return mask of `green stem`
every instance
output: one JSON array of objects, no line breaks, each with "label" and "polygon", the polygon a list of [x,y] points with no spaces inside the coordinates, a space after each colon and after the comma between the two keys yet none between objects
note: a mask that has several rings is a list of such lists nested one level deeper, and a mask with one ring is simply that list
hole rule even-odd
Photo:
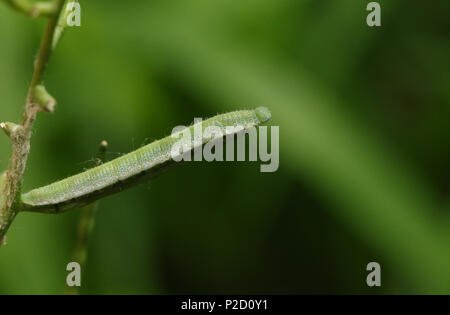
[{"label": "green stem", "polygon": [[[0,244],[5,243],[5,236],[20,207],[20,199],[23,176],[26,166],[30,150],[30,141],[32,132],[32,128],[38,112],[43,110],[37,103],[34,95],[36,86],[42,84],[47,65],[52,53],[52,42],[57,24],[63,7],[64,1],[60,0],[56,0],[51,4],[55,6],[55,10],[49,18],[45,32],[43,36],[36,61],[34,67],[34,71],[28,92],[25,109],[23,115],[21,127],[18,132],[11,136],[12,144],[12,155],[10,165],[6,176],[6,180],[1,191],[3,198],[0,210]],[[7,1],[11,4],[19,6],[21,4],[20,8],[25,8],[26,1]]]},{"label": "green stem", "polygon": [[51,16],[56,14],[58,9],[58,2],[57,0],[49,2],[50,1],[37,1],[37,2],[29,0],[4,0],[15,9],[33,18],[41,16]]},{"label": "green stem", "polygon": [[[95,222],[95,214],[97,210],[99,205],[99,200],[93,203],[88,205],[81,209],[81,213],[78,225],[77,240],[74,252],[73,259],[74,262],[78,262],[80,264],[81,270],[84,270],[87,261],[88,247],[88,243],[89,237],[93,229]],[[104,164],[105,160],[105,155],[107,146],[107,142],[103,141],[100,146],[99,151],[97,157],[98,165]],[[67,293],[72,295],[79,294],[79,287],[74,286],[68,288]]]}]

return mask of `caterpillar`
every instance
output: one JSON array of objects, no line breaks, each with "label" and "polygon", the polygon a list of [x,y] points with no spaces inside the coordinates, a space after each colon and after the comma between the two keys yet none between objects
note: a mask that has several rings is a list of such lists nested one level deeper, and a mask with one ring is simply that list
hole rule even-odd
[{"label": "caterpillar", "polygon": [[[103,197],[120,191],[159,174],[163,170],[174,163],[171,151],[172,147],[178,140],[172,136],[168,136],[160,140],[155,141],[132,152],[106,163],[49,185],[35,189],[22,195],[22,202],[21,211],[28,211],[50,213],[58,213],[87,205]],[[259,107],[253,110],[241,110],[218,115],[187,127],[192,134],[199,123],[203,129],[212,126],[220,128],[225,136],[227,126],[239,127],[235,129],[246,130],[265,122],[271,118],[271,112],[266,107]],[[218,138],[203,138],[195,145],[190,149],[192,150]]]}]

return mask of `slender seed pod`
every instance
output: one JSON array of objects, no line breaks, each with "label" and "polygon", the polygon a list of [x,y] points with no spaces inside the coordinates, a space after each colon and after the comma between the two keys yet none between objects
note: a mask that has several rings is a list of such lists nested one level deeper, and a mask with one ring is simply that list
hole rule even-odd
[{"label": "slender seed pod", "polygon": [[[31,211],[49,213],[57,213],[86,205],[104,196],[112,194],[134,185],[142,180],[155,176],[168,166],[174,163],[173,158],[172,148],[179,140],[175,137],[169,136],[145,146],[137,150],[104,164],[47,186],[30,191],[22,196],[22,211]],[[195,129],[201,126],[203,130],[208,127],[213,126],[220,128],[225,136],[228,126],[239,127],[237,129],[245,130],[267,121],[272,117],[268,108],[260,107],[254,110],[242,110],[219,115],[188,127],[192,136]],[[207,138],[203,136],[200,142],[195,142],[191,150],[208,142],[216,140],[219,136]]]}]

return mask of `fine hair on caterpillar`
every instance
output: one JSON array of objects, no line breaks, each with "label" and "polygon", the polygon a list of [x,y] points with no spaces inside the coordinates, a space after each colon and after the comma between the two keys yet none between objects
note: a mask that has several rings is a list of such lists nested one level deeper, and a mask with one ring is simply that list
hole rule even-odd
[{"label": "fine hair on caterpillar", "polygon": [[259,159],[264,162],[271,162],[268,164],[263,164],[260,168],[261,172],[274,172],[278,170],[279,164],[279,126],[271,126],[271,153],[268,152],[268,127],[264,126],[254,127],[256,126],[247,127],[240,125],[224,126],[210,125],[203,129],[202,118],[197,118],[192,128],[182,126],[178,126],[173,129],[172,137],[179,140],[172,147],[171,154],[172,158],[175,162],[188,161],[205,161],[209,162],[216,161],[246,161],[247,145],[248,138],[248,161],[257,161],[259,152]]}]

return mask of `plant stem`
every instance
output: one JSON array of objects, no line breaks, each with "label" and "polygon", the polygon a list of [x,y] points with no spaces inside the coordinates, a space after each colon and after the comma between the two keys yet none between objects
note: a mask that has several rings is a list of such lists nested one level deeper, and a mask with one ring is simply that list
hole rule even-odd
[{"label": "plant stem", "polygon": [[42,1],[20,0],[5,0],[8,4],[17,10],[31,17],[47,16],[51,16],[57,13],[58,6],[58,2],[57,0],[49,2],[50,1]]},{"label": "plant stem", "polygon": [[[88,240],[94,226],[95,220],[95,214],[97,210],[99,205],[99,200],[93,203],[86,206],[81,209],[81,213],[78,225],[77,240],[74,252],[73,259],[74,262],[79,262],[81,270],[84,270],[87,261],[88,245]],[[97,156],[97,164],[100,165],[105,162],[105,156],[107,145],[108,145],[106,141],[102,141]],[[79,287],[74,286],[68,288],[67,293],[71,295],[79,294]]]},{"label": "plant stem", "polygon": [[[12,156],[9,168],[7,172],[7,178],[2,191],[4,195],[4,200],[0,210],[0,244],[5,243],[5,236],[13,220],[19,211],[21,188],[25,169],[30,151],[30,141],[32,132],[32,128],[38,112],[43,110],[36,101],[34,94],[35,87],[43,83],[43,79],[52,51],[52,41],[57,23],[64,3],[62,0],[55,0],[54,3],[56,9],[54,14],[50,16],[46,28],[39,50],[37,60],[35,61],[34,70],[31,83],[27,95],[25,108],[22,119],[21,128],[17,128],[17,132],[10,135],[12,142]],[[12,1],[17,5],[18,1]]]}]

